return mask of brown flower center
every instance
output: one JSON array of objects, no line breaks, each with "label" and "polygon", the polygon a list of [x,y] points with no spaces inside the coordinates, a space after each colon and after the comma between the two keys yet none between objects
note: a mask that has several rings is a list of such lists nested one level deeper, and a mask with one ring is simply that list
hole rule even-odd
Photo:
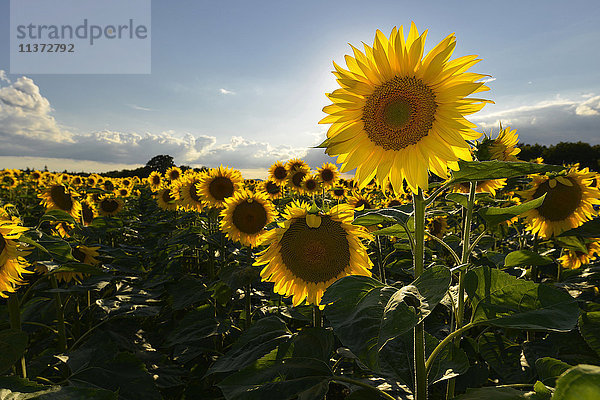
[{"label": "brown flower center", "polygon": [[152,177],[152,181],[153,185],[159,185],[161,181],[161,179],[159,175],[155,175]]},{"label": "brown flower center", "polygon": [[119,204],[116,200],[112,199],[105,199],[100,202],[100,206],[103,211],[108,213],[112,213],[119,209]]},{"label": "brown flower center", "polygon": [[551,188],[548,180],[542,183],[533,194],[533,198],[538,198],[545,194],[546,196],[541,206],[537,208],[538,213],[544,218],[550,221],[560,221],[570,217],[573,213],[580,205],[582,198],[582,190],[577,181],[570,177],[566,177],[572,184],[572,186],[565,185],[556,180],[556,186]]},{"label": "brown flower center", "polygon": [[81,251],[79,247],[77,247],[72,250],[72,254],[74,258],[78,260],[79,262],[84,263],[84,262],[86,255],[83,251]]},{"label": "brown flower center", "polygon": [[334,175],[333,171],[328,168],[326,168],[321,171],[320,176],[321,180],[326,183],[329,182],[333,181],[334,177]]},{"label": "brown flower center", "polygon": [[73,201],[70,195],[64,186],[60,185],[53,185],[50,190],[50,195],[53,202],[59,209],[66,211],[71,211],[73,207]]},{"label": "brown flower center", "polygon": [[267,181],[266,186],[265,184],[265,189],[267,193],[272,195],[280,193],[281,190],[279,185],[271,181]]},{"label": "brown flower center", "polygon": [[437,106],[435,95],[432,90],[419,79],[414,77],[396,77],[376,88],[374,92],[367,99],[363,111],[362,118],[367,135],[372,142],[386,150],[393,150],[397,151],[419,142],[431,130],[435,117]]},{"label": "brown flower center", "polygon": [[230,178],[224,177],[216,177],[209,183],[209,192],[215,199],[219,200],[223,200],[228,197],[232,196],[234,192],[234,185]]},{"label": "brown flower center", "polygon": [[84,223],[88,224],[92,222],[94,215],[92,208],[87,204],[86,203],[82,203],[82,216]]},{"label": "brown flower center", "polygon": [[280,253],[284,264],[295,276],[307,282],[326,282],[343,272],[350,262],[350,248],[347,238],[347,233],[342,227],[340,222],[332,220],[329,216],[322,216],[319,228],[310,228],[306,223],[305,218],[298,218],[293,221],[280,240]]},{"label": "brown flower center", "polygon": [[355,208],[360,208],[358,207],[364,206],[364,209],[370,209],[372,208],[370,203],[365,199],[359,199],[356,203]]},{"label": "brown flower center", "polygon": [[175,198],[171,195],[171,191],[168,189],[164,189],[161,196],[162,196],[162,200],[166,203],[169,203],[175,200]]},{"label": "brown flower center", "polygon": [[314,179],[310,179],[305,181],[305,187],[308,191],[312,191],[316,189],[317,187],[317,183]]},{"label": "brown flower center", "polygon": [[286,178],[287,176],[287,171],[284,166],[277,166],[273,172],[273,175],[276,179],[281,180]]},{"label": "brown flower center", "polygon": [[198,180],[194,180],[190,183],[189,190],[189,194],[192,200],[199,203],[201,202],[201,199],[198,193],[198,189],[197,189],[196,185],[198,182]]},{"label": "brown flower center", "polygon": [[304,178],[306,175],[307,174],[303,171],[299,170],[294,172],[291,180],[294,187],[301,187],[301,183]]},{"label": "brown flower center", "polygon": [[246,234],[254,234],[260,232],[265,226],[267,222],[267,213],[264,207],[260,202],[249,199],[237,205],[234,210],[232,216],[233,223],[237,229]]},{"label": "brown flower center", "polygon": [[334,188],[333,191],[334,196],[340,197],[344,195],[345,191],[344,188]]},{"label": "brown flower center", "polygon": [[402,205],[401,201],[397,200],[398,199],[393,199],[388,203],[388,207],[394,207]]}]

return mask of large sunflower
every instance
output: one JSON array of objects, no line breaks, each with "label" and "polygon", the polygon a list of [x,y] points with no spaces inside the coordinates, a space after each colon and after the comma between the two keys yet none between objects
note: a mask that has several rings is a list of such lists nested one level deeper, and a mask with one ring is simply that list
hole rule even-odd
[{"label": "large sunflower", "polygon": [[4,209],[0,207],[0,297],[8,298],[8,294],[15,292],[17,286],[25,284],[23,280],[23,274],[32,273],[27,269],[28,263],[23,257],[28,254],[18,241],[20,234],[28,229],[21,226],[18,218],[10,216]]},{"label": "large sunflower", "polygon": [[554,235],[558,235],[564,231],[577,227],[594,217],[598,213],[594,209],[594,205],[600,205],[600,190],[591,186],[595,173],[591,172],[586,168],[579,170],[573,166],[566,174],[553,177],[543,176],[534,176],[531,189],[520,193],[526,201],[546,195],[542,205],[535,209],[530,210],[524,213],[529,229],[544,238],[548,238]]},{"label": "large sunflower", "polygon": [[78,222],[81,215],[81,210],[82,208],[80,202],[77,200],[79,196],[75,191],[59,183],[55,183],[50,185],[38,196],[42,199],[41,203],[45,206],[47,210],[57,209],[62,210],[68,213]]},{"label": "large sunflower", "polygon": [[454,34],[448,35],[423,58],[426,30],[420,36],[413,22],[408,36],[405,40],[402,27],[393,29],[389,39],[381,32],[377,30],[373,46],[364,45],[365,53],[352,46],[354,56],[345,56],[347,70],[334,63],[334,73],[341,88],[327,95],[333,103],[322,110],[329,115],[319,122],[332,124],[327,133],[327,155],[338,155],[337,161],[342,164],[342,173],[356,168],[356,178],[362,188],[374,178],[382,185],[389,178],[395,191],[399,192],[404,179],[413,192],[428,188],[428,170],[443,178],[447,178],[447,167],[457,171],[459,159],[472,160],[467,140],[477,139],[481,134],[473,130],[475,125],[463,117],[478,111],[489,101],[465,96],[490,89],[478,81],[486,75],[465,72],[479,61],[475,56],[465,56],[449,61],[456,44]]},{"label": "large sunflower", "polygon": [[278,184],[281,185],[285,183],[287,175],[288,175],[288,171],[285,166],[281,161],[276,161],[269,169],[268,174],[269,172],[269,179]]},{"label": "large sunflower", "polygon": [[346,204],[333,207],[328,213],[316,215],[309,213],[307,204],[294,204],[286,209],[284,215],[286,219],[279,227],[268,232],[262,244],[269,244],[268,248],[259,254],[255,265],[265,265],[261,272],[262,280],[275,283],[274,291],[285,296],[293,296],[292,301],[295,306],[300,304],[306,299],[309,304],[318,305],[324,292],[333,282],[347,275],[357,275],[370,276],[372,264],[360,239],[371,237],[364,227],[352,225],[354,214],[352,209]]},{"label": "large sunflower", "polygon": [[176,210],[178,205],[177,199],[172,194],[172,188],[168,185],[164,184],[155,194],[156,199],[159,207],[165,210]]},{"label": "large sunflower", "polygon": [[231,240],[239,242],[246,246],[256,247],[261,241],[267,231],[264,229],[266,225],[274,220],[276,213],[274,208],[267,195],[261,192],[255,193],[245,190],[235,194],[233,197],[229,197],[225,202],[225,207],[221,212],[220,228]]},{"label": "large sunflower", "polygon": [[150,187],[151,191],[156,191],[161,187],[162,179],[160,172],[154,171],[152,172],[151,172],[147,179],[147,182]]},{"label": "large sunflower", "polygon": [[237,170],[221,166],[211,169],[207,174],[203,174],[197,184],[197,189],[206,205],[219,208],[223,207],[226,199],[235,195],[235,193],[241,190],[243,185],[243,179],[241,173]]}]

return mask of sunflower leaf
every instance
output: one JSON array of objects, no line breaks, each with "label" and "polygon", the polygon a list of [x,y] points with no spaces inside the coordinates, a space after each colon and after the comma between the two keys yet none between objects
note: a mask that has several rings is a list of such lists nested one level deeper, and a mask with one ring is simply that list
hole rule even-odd
[{"label": "sunflower leaf", "polygon": [[9,330],[0,331],[0,373],[4,373],[6,371],[19,360],[27,348],[28,338],[27,334],[19,330],[7,329]]},{"label": "sunflower leaf", "polygon": [[542,196],[525,203],[508,207],[488,207],[479,210],[479,214],[486,222],[489,226],[493,226],[510,219],[532,209],[539,207],[543,203],[546,193]]},{"label": "sunflower leaf", "polygon": [[535,367],[539,378],[543,384],[551,386],[555,386],[556,379],[563,373],[569,369],[571,365],[557,359],[550,357],[544,357],[538,358],[535,362]]},{"label": "sunflower leaf", "polygon": [[405,225],[412,215],[412,204],[395,208],[388,208],[373,210],[359,211],[355,212],[355,219],[352,223],[356,225],[370,226],[382,223],[393,222]]},{"label": "sunflower leaf", "polygon": [[589,346],[600,356],[600,311],[594,311],[581,314],[579,321],[579,329],[582,336]]},{"label": "sunflower leaf", "polygon": [[453,178],[450,182],[451,184],[456,183],[487,180],[494,179],[510,178],[534,174],[542,174],[548,172],[559,172],[566,168],[559,166],[533,163],[519,162],[485,161],[473,161],[469,162],[460,160],[459,163],[460,170],[453,173]]},{"label": "sunflower leaf", "polygon": [[570,369],[564,373],[557,379],[555,392],[551,399],[555,400],[579,400],[596,399],[600,398],[600,366],[580,364]]},{"label": "sunflower leaf", "polygon": [[481,322],[495,326],[508,328],[565,332],[575,328],[579,314],[579,308],[576,301],[567,293],[553,287],[520,279],[499,270],[486,267],[478,267],[468,272],[465,278],[465,289],[471,301],[473,322]]},{"label": "sunflower leaf", "polygon": [[59,222],[65,222],[76,225],[77,221],[68,213],[62,210],[49,210],[44,213],[40,218],[39,223],[46,222],[46,221],[54,223]]},{"label": "sunflower leaf", "polygon": [[559,235],[560,237],[567,236],[577,236],[591,238],[596,238],[600,237],[600,218],[595,218],[591,220],[584,223],[580,226],[576,228],[568,230],[564,232]]},{"label": "sunflower leaf", "polygon": [[589,251],[583,242],[576,236],[562,236],[553,238],[554,242],[562,247],[576,252],[586,253]]},{"label": "sunflower leaf", "polygon": [[552,264],[553,260],[549,257],[540,255],[534,252],[527,250],[517,250],[512,252],[507,255],[504,261],[504,266],[509,267],[531,265],[545,265]]},{"label": "sunflower leaf", "polygon": [[491,400],[523,400],[527,399],[524,392],[508,387],[483,387],[481,388],[468,388],[465,394],[463,394],[455,398],[455,400],[478,400],[482,399]]}]

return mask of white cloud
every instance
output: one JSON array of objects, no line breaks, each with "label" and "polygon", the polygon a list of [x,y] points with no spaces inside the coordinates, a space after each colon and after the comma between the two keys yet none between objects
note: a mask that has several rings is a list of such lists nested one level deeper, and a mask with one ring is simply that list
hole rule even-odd
[{"label": "white cloud", "polygon": [[219,92],[222,94],[226,95],[235,94],[235,92],[233,91],[222,88],[221,89],[220,87]]},{"label": "white cloud", "polygon": [[5,71],[4,70],[0,70],[0,82],[5,81],[3,82],[11,83],[11,82],[8,78]]},{"label": "white cloud", "polygon": [[154,111],[150,108],[144,107],[133,104],[128,104],[126,105],[133,109],[143,111]]},{"label": "white cloud", "polygon": [[577,115],[586,116],[595,116],[600,115],[600,96],[594,96],[596,97],[591,97],[587,100],[580,104],[576,107],[575,112]]}]

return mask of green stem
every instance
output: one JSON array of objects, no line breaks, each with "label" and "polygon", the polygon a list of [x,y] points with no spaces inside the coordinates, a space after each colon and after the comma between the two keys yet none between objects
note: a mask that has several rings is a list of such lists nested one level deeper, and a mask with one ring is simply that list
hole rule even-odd
[{"label": "green stem", "polygon": [[428,375],[432,367],[433,363],[439,354],[444,348],[447,345],[457,337],[461,335],[466,331],[479,324],[471,322],[460,328],[451,333],[439,343],[430,355],[426,362],[426,370]]},{"label": "green stem", "polygon": [[334,381],[343,382],[355,385],[375,392],[386,399],[391,400],[397,400],[392,396],[385,392],[363,382],[342,376],[333,376],[332,380]]},{"label": "green stem", "polygon": [[[14,293],[10,295],[9,294],[8,305],[10,324],[11,329],[21,331],[21,320],[20,303],[17,295],[18,294]],[[23,354],[20,361],[22,377],[27,379],[27,371],[25,357]]]},{"label": "green stem", "polygon": [[321,310],[318,305],[314,305],[313,308],[313,327],[320,328],[323,326],[322,319],[322,314]]},{"label": "green stem", "polygon": [[[414,275],[416,280],[424,271],[424,246],[425,224],[425,202],[420,188],[418,194],[413,195],[415,235],[413,258],[414,264]],[[424,323],[423,321],[414,327],[414,352],[415,374],[415,400],[427,400],[427,376],[425,364],[425,350]]]},{"label": "green stem", "polygon": [[247,329],[251,326],[251,285],[249,284],[245,286],[245,310],[246,318],[245,323]]},{"label": "green stem", "polygon": [[[66,337],[66,330],[63,311],[62,303],[60,293],[54,291],[54,296],[56,312],[57,321],[58,341],[58,348],[60,352],[65,352],[67,348],[66,345],[67,342]],[[53,289],[58,289],[58,284],[55,276],[51,275],[50,279],[51,283]]]},{"label": "green stem", "polygon": [[385,284],[385,273],[381,255],[381,246],[380,237],[378,234],[376,237],[377,251],[376,256],[377,254],[377,260],[379,272],[379,277],[381,282]]}]

